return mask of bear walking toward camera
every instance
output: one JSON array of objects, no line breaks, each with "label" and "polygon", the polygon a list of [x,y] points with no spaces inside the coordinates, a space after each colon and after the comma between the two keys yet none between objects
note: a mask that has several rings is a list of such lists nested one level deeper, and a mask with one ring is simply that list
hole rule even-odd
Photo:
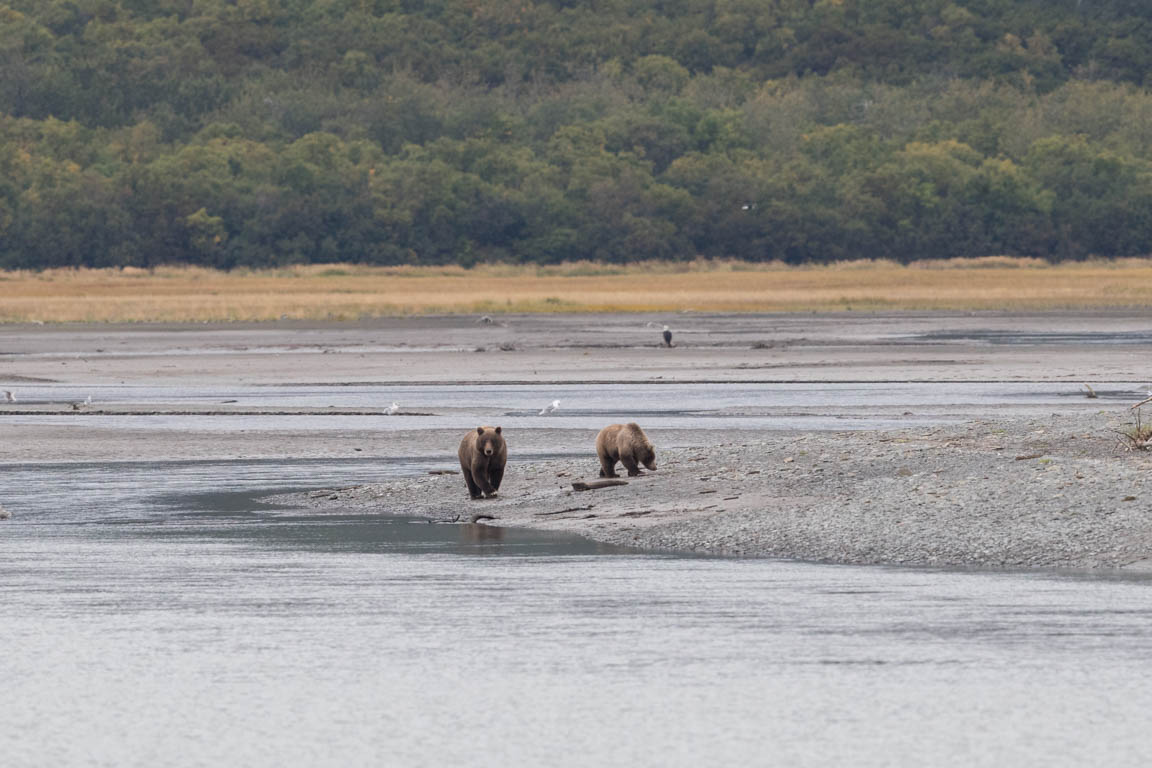
[{"label": "bear walking toward camera", "polygon": [[480,426],[466,435],[461,442],[458,455],[463,475],[472,499],[479,499],[484,495],[490,498],[496,496],[504,473],[507,456],[507,448],[501,433],[501,427],[490,427]]},{"label": "bear walking toward camera", "polygon": [[601,430],[597,437],[596,447],[601,466],[600,477],[616,478],[615,467],[617,460],[624,465],[629,476],[636,476],[640,474],[639,465],[642,464],[650,470],[657,470],[654,449],[642,429],[635,423],[609,425]]}]

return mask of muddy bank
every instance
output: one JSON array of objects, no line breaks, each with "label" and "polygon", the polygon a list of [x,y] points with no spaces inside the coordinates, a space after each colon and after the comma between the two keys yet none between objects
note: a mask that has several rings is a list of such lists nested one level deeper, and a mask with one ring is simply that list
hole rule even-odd
[{"label": "muddy bank", "polygon": [[574,531],[600,541],[649,549],[792,558],[842,563],[1019,567],[1111,568],[1152,566],[1152,498],[1147,494],[1152,456],[1120,450],[1113,430],[1125,424],[1121,415],[1081,414],[1032,419],[987,420],[925,429],[884,432],[773,434],[757,441],[661,451],[660,471],[629,479],[628,485],[577,493],[571,483],[597,479],[596,458],[523,463],[511,462],[498,500],[468,502],[461,476],[437,474],[386,483],[271,497],[270,501],[319,511],[414,514],[443,522],[466,522],[475,514],[495,516],[482,524]]}]

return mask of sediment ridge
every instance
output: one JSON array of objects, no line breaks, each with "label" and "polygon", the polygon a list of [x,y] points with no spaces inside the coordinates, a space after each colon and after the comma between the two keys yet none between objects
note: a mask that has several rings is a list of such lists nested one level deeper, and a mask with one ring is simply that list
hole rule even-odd
[{"label": "sediment ridge", "polygon": [[497,499],[469,502],[462,478],[441,472],[376,484],[274,496],[266,501],[319,512],[414,515],[436,522],[467,524],[477,516],[493,516],[478,524],[564,530],[613,544],[652,550],[777,557],[841,563],[943,566],[1099,568],[1152,568],[1152,498],[1147,493],[1152,455],[1125,450],[1117,432],[1124,426],[1117,414],[1079,414],[1041,418],[985,420],[908,430],[766,434],[763,440],[659,452],[660,470],[629,479],[627,485],[580,492],[571,484],[597,478],[596,458],[517,463],[513,456]]}]

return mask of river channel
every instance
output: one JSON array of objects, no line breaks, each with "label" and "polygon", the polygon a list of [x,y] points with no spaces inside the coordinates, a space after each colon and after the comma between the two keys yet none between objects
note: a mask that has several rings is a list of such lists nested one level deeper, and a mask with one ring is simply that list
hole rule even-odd
[{"label": "river channel", "polygon": [[295,460],[11,464],[0,467],[5,505],[17,513],[0,525],[0,752],[5,766],[704,765],[1137,765],[1152,760],[1147,718],[1152,708],[1152,580],[1079,573],[924,570],[678,556],[622,550],[546,533],[448,525],[384,516],[317,517],[262,506],[254,498],[275,489],[356,482],[425,469],[422,461]]}]

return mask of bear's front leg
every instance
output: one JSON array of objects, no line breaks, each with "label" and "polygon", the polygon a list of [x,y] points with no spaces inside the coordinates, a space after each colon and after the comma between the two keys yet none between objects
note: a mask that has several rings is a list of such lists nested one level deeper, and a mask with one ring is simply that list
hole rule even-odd
[{"label": "bear's front leg", "polygon": [[630,456],[621,456],[621,462],[627,470],[628,476],[632,477],[639,476],[641,473],[638,465],[634,458]]},{"label": "bear's front leg", "polygon": [[462,473],[468,489],[470,497],[474,500],[482,497],[482,492],[480,487],[474,480],[472,471],[467,468],[462,468]]},{"label": "bear's front leg", "polygon": [[492,467],[489,472],[489,483],[492,489],[488,495],[491,497],[496,495],[501,484],[505,468],[503,467]]},{"label": "bear's front leg", "polygon": [[492,487],[489,477],[489,468],[485,462],[475,462],[472,467],[472,474],[475,481],[484,495],[490,497],[495,495],[496,489]]}]

